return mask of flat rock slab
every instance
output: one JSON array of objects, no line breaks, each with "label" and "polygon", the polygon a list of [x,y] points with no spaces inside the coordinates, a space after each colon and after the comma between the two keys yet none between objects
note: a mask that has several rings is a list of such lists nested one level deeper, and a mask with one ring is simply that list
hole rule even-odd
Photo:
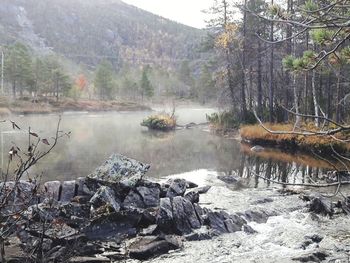
[{"label": "flat rock slab", "polygon": [[51,182],[46,182],[44,185],[45,193],[46,197],[47,197],[54,200],[59,201],[60,197],[61,187],[61,182],[59,181],[49,181]]},{"label": "flat rock slab", "polygon": [[109,258],[105,257],[73,257],[67,262],[74,263],[109,263],[111,262]]},{"label": "flat rock slab", "polygon": [[165,238],[161,238],[154,236],[147,237],[138,237],[132,242],[128,248],[130,258],[136,258],[134,259],[144,260],[163,254],[167,253],[168,251],[178,249],[182,247],[182,241],[178,238],[174,236],[165,236]]},{"label": "flat rock slab", "polygon": [[136,160],[127,157],[122,155],[114,154],[106,160],[104,164],[99,167],[91,174],[87,177],[111,183],[121,183],[128,186],[133,186],[140,180],[141,180],[145,173],[149,170],[150,166],[149,164],[145,164]]},{"label": "flat rock slab", "polygon": [[77,187],[76,182],[75,180],[71,181],[64,181],[62,184],[62,189],[60,199],[61,202],[70,202],[75,195],[76,195],[76,191]]}]

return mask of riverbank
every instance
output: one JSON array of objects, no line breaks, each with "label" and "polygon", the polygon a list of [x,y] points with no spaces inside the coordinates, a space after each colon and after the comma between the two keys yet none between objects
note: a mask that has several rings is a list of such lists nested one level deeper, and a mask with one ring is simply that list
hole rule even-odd
[{"label": "riverbank", "polygon": [[151,108],[145,105],[140,104],[135,102],[112,100],[113,101],[104,101],[96,100],[80,99],[76,101],[72,99],[68,98],[60,98],[59,102],[52,98],[47,97],[34,100],[30,98],[23,98],[15,100],[10,100],[1,96],[0,101],[0,116],[7,116],[13,114],[19,115],[36,114],[41,114],[58,113],[68,111],[82,111],[93,112],[116,111],[136,111],[151,110]]},{"label": "riverbank", "polygon": [[[241,127],[239,131],[242,141],[248,142],[249,144],[281,148],[290,151],[301,151],[309,153],[316,151],[324,154],[333,152],[331,145],[339,153],[345,154],[350,151],[349,145],[338,141],[328,136],[322,136],[310,135],[306,136],[302,135],[286,134],[273,134],[267,131],[262,127],[257,124],[255,125],[246,125]],[[266,127],[274,131],[293,131],[293,124],[266,124]],[[334,134],[339,139],[347,139],[347,135],[343,134]],[[316,129],[315,127],[306,125],[302,129],[311,131]]]},{"label": "riverbank", "polygon": [[[301,197],[303,192],[301,188],[290,188],[298,191],[284,191],[277,185],[264,184],[257,188],[248,188],[249,178],[242,178],[235,182],[229,183],[222,182],[220,173],[202,170],[171,176],[171,178],[185,178],[201,186],[210,184],[211,188],[208,192],[200,197],[200,204],[209,209],[223,210],[230,213],[248,210],[258,213],[264,211],[268,216],[258,221],[251,220],[247,223],[257,232],[250,234],[240,231],[223,235],[209,240],[184,242],[184,248],[148,261],[146,263],[208,262],[218,263],[227,262],[242,262],[246,263],[259,262],[265,263],[294,262],[332,262],[346,258],[350,243],[347,230],[349,221],[349,217],[342,214],[337,214],[332,217],[320,215],[309,211],[305,202]],[[130,263],[141,263],[135,260]],[[232,174],[231,177],[238,178]],[[238,183],[241,187],[237,188]]]},{"label": "riverbank", "polygon": [[[235,173],[227,174],[206,170],[201,170],[163,177],[158,183],[143,178],[150,166],[119,155],[113,155],[109,160],[89,176],[75,181],[58,182],[60,181],[45,182],[43,195],[55,200],[33,205],[26,215],[26,224],[19,223],[22,227],[16,237],[11,238],[6,248],[14,257],[11,262],[23,262],[27,257],[28,251],[41,251],[47,259],[57,262],[126,262],[163,262],[167,263],[184,262],[258,262],[305,262],[332,262],[346,257],[350,247],[348,232],[349,217],[336,204],[302,188],[281,189],[278,185],[271,185],[266,182],[259,187],[253,188],[249,187],[249,178],[238,177]],[[47,221],[47,226],[40,225],[44,217]],[[40,245],[40,237],[45,235],[44,242]],[[125,169],[133,173],[121,174]],[[30,186],[23,182],[22,186]]]}]

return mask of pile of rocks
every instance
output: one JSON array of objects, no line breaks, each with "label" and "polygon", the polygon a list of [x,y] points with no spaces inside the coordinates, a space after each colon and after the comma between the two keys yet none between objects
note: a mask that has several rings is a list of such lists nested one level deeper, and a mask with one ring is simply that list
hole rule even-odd
[{"label": "pile of rocks", "polygon": [[[198,204],[200,195],[208,191],[210,187],[199,187],[195,184],[182,179],[172,179],[162,184],[143,179],[150,166],[121,155],[114,154],[105,163],[89,176],[68,182],[47,182],[37,199],[39,203],[30,206],[25,213],[21,225],[16,232],[21,242],[21,246],[26,253],[34,254],[39,251],[50,261],[55,262],[69,261],[74,262],[92,262],[93,258],[101,262],[108,262],[122,258],[129,257],[139,259],[147,259],[181,247],[184,240],[199,240],[208,239],[223,233],[230,233],[238,231],[255,232],[247,224],[246,219],[252,219],[252,211],[241,214],[229,214],[224,211],[213,211],[202,207]],[[257,220],[262,219],[265,215],[254,215]]]}]

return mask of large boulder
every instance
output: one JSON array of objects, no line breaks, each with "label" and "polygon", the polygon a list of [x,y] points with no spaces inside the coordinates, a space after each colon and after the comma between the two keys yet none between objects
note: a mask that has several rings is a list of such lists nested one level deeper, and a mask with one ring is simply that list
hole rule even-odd
[{"label": "large boulder", "polygon": [[145,164],[135,160],[122,155],[114,154],[106,160],[104,164],[97,168],[93,173],[88,176],[90,178],[99,180],[104,182],[113,183],[119,183],[126,186],[132,187],[136,185],[139,180],[141,180],[145,173],[149,170],[150,166],[149,164]]},{"label": "large boulder", "polygon": [[207,214],[208,219],[208,223],[211,228],[219,233],[232,233],[237,231],[241,231],[243,226],[246,224],[246,221],[244,220],[239,216],[234,214],[230,215],[224,211],[216,212],[209,211]]},{"label": "large boulder", "polygon": [[18,211],[30,205],[37,203],[39,197],[37,194],[38,189],[38,185],[35,183],[24,181],[20,181],[16,182],[10,182],[0,183],[0,203],[3,204],[2,208],[13,212]]},{"label": "large boulder", "polygon": [[200,197],[198,192],[192,191],[189,192],[185,194],[185,198],[190,201],[190,202],[194,204],[194,203],[198,203],[199,201],[199,197]]},{"label": "large boulder", "polygon": [[78,185],[77,185],[75,180],[71,180],[73,181],[65,181],[62,183],[62,187],[60,199],[61,202],[70,202],[72,199],[77,193],[77,191]]},{"label": "large boulder", "polygon": [[309,210],[318,214],[327,215],[332,216],[334,212],[333,205],[330,199],[328,198],[323,197],[319,196],[320,197],[315,197],[310,201],[310,205]]},{"label": "large boulder", "polygon": [[173,198],[177,196],[182,196],[185,194],[187,187],[187,181],[183,179],[175,179],[170,181],[170,185],[167,191],[166,196],[166,197]]},{"label": "large boulder", "polygon": [[137,191],[141,197],[144,203],[145,207],[155,207],[159,206],[160,198],[160,188],[156,187],[151,187],[153,188],[142,186],[136,188]]},{"label": "large boulder", "polygon": [[130,190],[129,194],[126,196],[123,202],[123,207],[126,209],[130,208],[128,207],[141,208],[145,208],[145,206],[144,202],[142,198],[138,192],[134,190]]},{"label": "large boulder", "polygon": [[182,247],[182,241],[178,237],[172,236],[159,237],[155,236],[148,236],[146,237],[138,237],[132,242],[128,248],[130,258],[134,258],[140,260],[144,260],[167,253],[168,251],[178,249]]},{"label": "large boulder", "polygon": [[45,183],[44,184],[45,196],[50,199],[54,199],[53,200],[59,201],[60,197],[61,189],[61,182],[59,181],[50,181]]},{"label": "large boulder", "polygon": [[174,224],[175,230],[177,234],[187,234],[193,231],[191,230],[193,229],[197,229],[201,227],[201,224],[197,216],[194,208],[191,202],[185,198],[178,196],[174,197],[172,201],[173,211]]},{"label": "large boulder", "polygon": [[107,240],[111,239],[116,240],[122,240],[128,237],[133,237],[138,233],[139,225],[142,219],[142,212],[136,209],[129,209],[129,210],[112,213],[107,213],[93,219],[86,228],[82,230],[88,239],[93,240]]},{"label": "large boulder", "polygon": [[111,206],[115,212],[118,212],[120,209],[120,205],[121,201],[117,199],[117,198],[114,191],[110,188],[106,186],[101,186],[97,192],[95,194],[90,200],[90,202],[93,206],[95,209],[105,205]]},{"label": "large boulder", "polygon": [[171,198],[161,198],[160,200],[160,204],[158,213],[157,218],[157,224],[163,232],[167,233],[171,233],[173,228],[173,218],[174,220],[173,213],[172,203],[170,199]]}]

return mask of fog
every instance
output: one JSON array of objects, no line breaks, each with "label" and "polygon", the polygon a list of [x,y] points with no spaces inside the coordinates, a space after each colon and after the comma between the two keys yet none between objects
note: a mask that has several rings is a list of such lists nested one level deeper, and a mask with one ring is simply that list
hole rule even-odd
[{"label": "fog", "polygon": [[[189,129],[182,129],[171,132],[153,132],[140,125],[141,121],[153,112],[118,112],[88,113],[66,112],[61,116],[62,120],[60,130],[71,133],[70,137],[61,138],[58,144],[51,153],[39,162],[30,172],[30,176],[42,175],[42,181],[55,180],[68,180],[88,175],[113,153],[119,153],[152,165],[148,175],[157,178],[202,169],[223,172],[228,174],[245,172],[239,176],[249,177],[249,167],[255,167],[257,159],[248,151],[242,147],[239,141],[214,135],[206,131],[207,127],[201,126]],[[23,131],[29,127],[41,137],[50,139],[55,133],[59,117],[56,113],[49,115],[32,115],[13,118],[22,129],[21,131],[13,131],[9,124],[3,124],[1,132],[1,143],[2,147],[1,156],[3,166],[7,164],[9,150],[14,142],[23,150],[27,147],[28,135]],[[201,123],[206,121],[205,115],[212,113],[216,109],[196,107],[181,107],[176,110],[179,124],[186,124],[192,122]],[[273,156],[283,156],[282,153],[262,156],[263,159],[275,158],[275,163],[282,163]],[[48,146],[42,145],[43,150]]]}]

